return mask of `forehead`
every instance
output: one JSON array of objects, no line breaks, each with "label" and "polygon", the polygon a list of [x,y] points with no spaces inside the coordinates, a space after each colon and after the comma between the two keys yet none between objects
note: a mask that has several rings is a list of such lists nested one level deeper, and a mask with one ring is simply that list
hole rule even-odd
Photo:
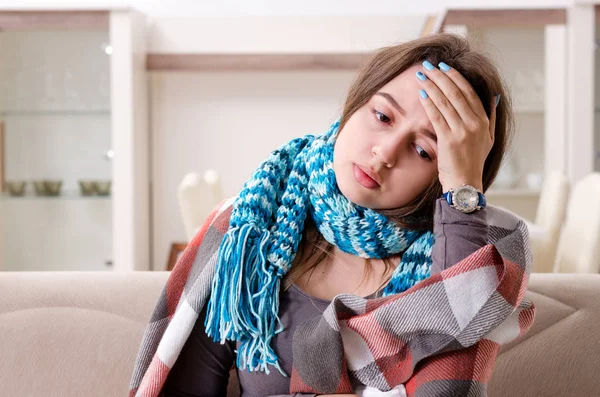
[{"label": "forehead", "polygon": [[416,72],[422,69],[420,65],[415,65],[405,70],[381,88],[378,92],[384,92],[390,94],[407,113],[409,117],[421,119],[424,125],[430,124],[429,119],[420,101],[419,92],[423,87],[416,76]]}]

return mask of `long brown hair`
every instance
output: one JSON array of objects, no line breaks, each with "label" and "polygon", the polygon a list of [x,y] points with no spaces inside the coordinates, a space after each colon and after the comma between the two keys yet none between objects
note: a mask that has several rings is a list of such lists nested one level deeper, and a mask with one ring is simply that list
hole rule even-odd
[{"label": "long brown hair", "polygon": [[[487,190],[496,177],[512,138],[514,127],[511,99],[507,88],[496,67],[487,56],[474,50],[469,42],[464,38],[453,34],[442,33],[428,36],[397,45],[383,48],[375,52],[361,69],[350,87],[343,109],[339,130],[342,131],[351,116],[369,101],[373,95],[389,82],[405,70],[426,60],[436,65],[443,61],[462,74],[470,83],[483,104],[487,115],[490,116],[492,99],[495,95],[501,95],[496,111],[495,137],[493,146],[485,161],[483,172],[483,192]],[[436,177],[427,189],[411,202],[401,208],[392,210],[380,211],[401,226],[415,230],[432,230],[435,207],[435,201],[442,195],[442,186]],[[314,269],[332,250],[332,246],[317,232],[311,219],[307,219],[302,243],[292,267],[285,280],[285,288],[289,288],[299,278],[307,272]],[[385,263],[388,268],[394,265],[389,258]]]}]

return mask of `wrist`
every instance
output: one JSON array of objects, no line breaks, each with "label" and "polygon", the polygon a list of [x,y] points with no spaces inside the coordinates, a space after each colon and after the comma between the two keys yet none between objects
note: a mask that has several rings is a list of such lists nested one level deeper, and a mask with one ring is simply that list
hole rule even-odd
[{"label": "wrist", "polygon": [[486,207],[486,199],[482,192],[475,187],[469,184],[465,184],[455,187],[443,193],[442,197],[446,200],[450,206],[459,210],[464,213],[470,213],[476,210]]},{"label": "wrist", "polygon": [[472,186],[476,189],[481,192],[483,192],[483,186],[482,182],[468,181],[464,180],[466,181],[455,181],[442,184],[442,191],[443,193],[447,192],[452,189],[456,189],[464,184]]}]

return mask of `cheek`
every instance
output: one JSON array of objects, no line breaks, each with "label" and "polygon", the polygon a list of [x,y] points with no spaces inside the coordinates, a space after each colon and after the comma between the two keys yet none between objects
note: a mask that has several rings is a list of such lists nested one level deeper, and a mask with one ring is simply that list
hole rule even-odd
[{"label": "cheek", "polygon": [[342,149],[340,155],[347,157],[351,153],[355,153],[362,152],[365,148],[370,149],[374,144],[371,139],[374,135],[371,127],[368,123],[364,111],[357,111],[348,121],[344,127],[340,132],[337,139]]},{"label": "cheek", "polygon": [[351,119],[344,127],[339,133],[335,143],[334,150],[334,160],[337,159],[341,160],[350,158],[352,154],[357,148],[357,144],[360,140],[360,129],[351,123]]},{"label": "cheek", "polygon": [[433,181],[437,174],[437,168],[433,163],[424,165],[420,163],[420,159],[416,159],[410,164],[406,164],[406,166],[396,169],[391,179],[393,180],[392,189],[390,189],[390,196],[402,197],[407,202],[411,201],[424,191]]}]

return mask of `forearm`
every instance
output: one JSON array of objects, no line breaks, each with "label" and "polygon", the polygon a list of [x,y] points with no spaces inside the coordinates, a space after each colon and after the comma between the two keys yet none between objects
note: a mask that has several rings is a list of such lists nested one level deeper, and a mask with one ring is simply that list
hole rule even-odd
[{"label": "forearm", "polygon": [[487,210],[486,208],[467,214],[463,213],[456,209],[449,206],[447,202],[443,199],[437,199],[434,220],[434,233],[436,237],[432,253],[432,264],[431,275],[436,274],[456,264],[487,244],[488,238]]}]

